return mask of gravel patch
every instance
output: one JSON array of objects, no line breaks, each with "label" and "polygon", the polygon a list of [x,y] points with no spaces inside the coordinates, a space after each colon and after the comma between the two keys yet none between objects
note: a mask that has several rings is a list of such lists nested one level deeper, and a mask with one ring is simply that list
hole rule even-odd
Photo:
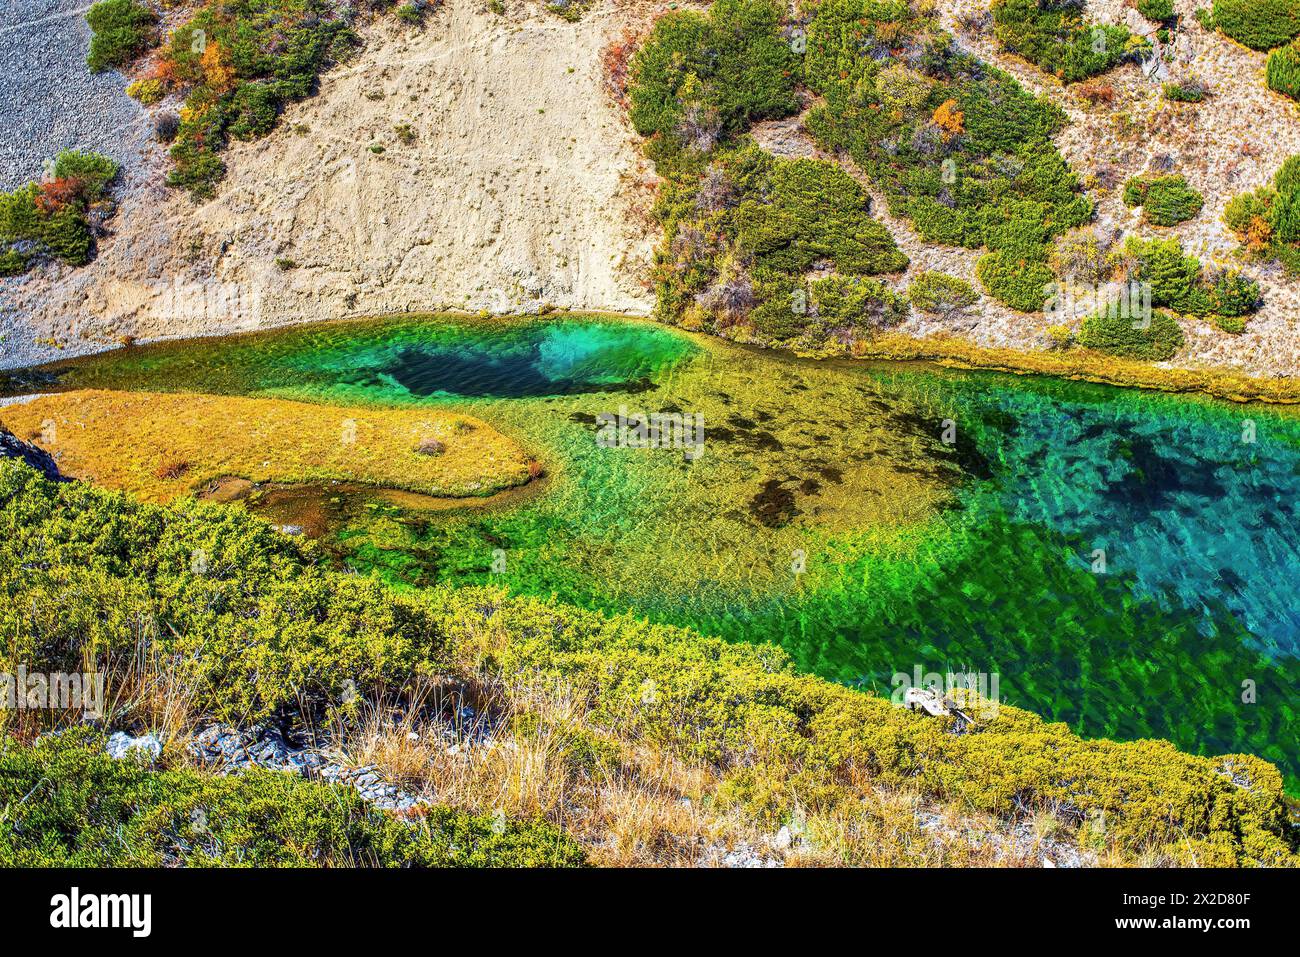
[{"label": "gravel patch", "polygon": [[114,70],[92,75],[85,64],[91,34],[84,15],[91,5],[85,0],[6,0],[0,7],[0,156],[0,190],[11,190],[43,175],[47,162],[65,148],[99,151],[115,160],[129,172],[141,163],[141,148],[150,135],[146,112],[124,92],[125,78]]}]

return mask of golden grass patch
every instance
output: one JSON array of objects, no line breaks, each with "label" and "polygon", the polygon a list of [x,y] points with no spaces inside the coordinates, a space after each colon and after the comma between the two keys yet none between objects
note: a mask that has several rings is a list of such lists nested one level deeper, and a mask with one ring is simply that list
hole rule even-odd
[{"label": "golden grass patch", "polygon": [[484,496],[527,482],[536,466],[519,445],[482,421],[463,415],[427,410],[359,409],[270,399],[188,394],[135,393],[89,390],[47,396],[0,409],[0,424],[53,454],[64,474],[160,503],[207,488],[220,477],[235,476],[254,482],[305,482],[343,480],[446,497]]},{"label": "golden grass patch", "polygon": [[921,360],[955,368],[982,369],[1020,374],[1041,374],[1082,381],[1179,393],[1201,393],[1228,401],[1300,404],[1300,387],[1293,380],[1257,378],[1230,369],[1212,368],[1194,369],[1158,366],[1147,362],[1116,357],[1081,348],[1064,351],[1037,352],[1008,348],[982,347],[956,337],[936,336],[920,339],[898,334],[887,334],[862,343],[854,353],[857,358],[906,361]]}]

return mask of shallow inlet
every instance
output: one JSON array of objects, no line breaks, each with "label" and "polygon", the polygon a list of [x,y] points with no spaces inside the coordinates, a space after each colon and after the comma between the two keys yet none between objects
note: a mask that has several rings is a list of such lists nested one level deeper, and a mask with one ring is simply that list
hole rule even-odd
[{"label": "shallow inlet", "polygon": [[[1252,752],[1280,764],[1294,793],[1300,778],[1294,689],[1300,676],[1300,618],[1290,598],[1300,577],[1300,535],[1293,506],[1300,488],[1300,429],[1294,412],[1060,381],[899,365],[802,361],[637,323],[572,318],[547,322],[411,319],[331,324],[251,336],[140,348],[61,364],[16,377],[12,389],[94,387],[262,395],[353,405],[436,405],[480,417],[536,452],[553,477],[541,495],[477,512],[432,513],[377,499],[330,511],[321,533],[340,561],[406,584],[497,582],[517,591],[694,627],[736,640],[769,640],[785,646],[800,668],[887,692],[894,672],[997,672],[1003,698],[1098,737],[1163,737],[1198,753]],[[677,449],[603,448],[596,442],[597,416],[621,411],[702,413],[706,425],[703,455],[690,460]]]}]

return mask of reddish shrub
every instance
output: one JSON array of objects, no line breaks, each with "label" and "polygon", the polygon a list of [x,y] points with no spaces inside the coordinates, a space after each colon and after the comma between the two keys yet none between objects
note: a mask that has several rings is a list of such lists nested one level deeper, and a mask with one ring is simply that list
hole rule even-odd
[{"label": "reddish shrub", "polygon": [[640,39],[632,30],[625,30],[621,38],[610,42],[602,52],[601,60],[605,87],[615,101],[621,105],[626,107],[631,57],[639,45]]},{"label": "reddish shrub", "polygon": [[55,213],[63,209],[77,200],[81,192],[83,184],[79,179],[65,177],[52,180],[41,185],[40,190],[35,198],[35,203],[40,210],[47,214]]},{"label": "reddish shrub", "polygon": [[1078,85],[1076,89],[1082,99],[1093,106],[1112,103],[1116,95],[1114,88],[1109,84],[1094,81]]},{"label": "reddish shrub", "polygon": [[155,477],[161,480],[172,481],[180,478],[190,469],[190,462],[180,459],[163,459],[155,470]]}]

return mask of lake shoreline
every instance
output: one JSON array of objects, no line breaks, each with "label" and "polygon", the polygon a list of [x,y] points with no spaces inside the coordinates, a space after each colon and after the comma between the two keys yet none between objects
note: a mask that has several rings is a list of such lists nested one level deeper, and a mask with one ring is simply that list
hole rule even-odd
[{"label": "lake shoreline", "polygon": [[256,329],[231,330],[199,336],[165,336],[123,345],[102,345],[34,364],[8,365],[8,357],[0,357],[0,395],[6,391],[4,382],[12,373],[37,372],[118,351],[169,343],[200,343],[316,327],[327,328],[349,323],[401,322],[432,318],[488,324],[595,319],[649,325],[671,330],[691,340],[697,336],[820,361],[834,358],[845,361],[918,362],[947,368],[1049,377],[1134,389],[1200,395],[1241,404],[1255,402],[1272,405],[1300,405],[1300,379],[1264,379],[1228,369],[1183,367],[1126,360],[1080,349],[1058,352],[980,346],[959,337],[944,336],[920,338],[899,334],[886,334],[862,345],[854,355],[801,353],[787,349],[774,349],[663,324],[646,315],[593,310],[559,311],[540,314],[495,314],[486,318],[478,313],[447,311],[348,316],[322,320],[292,321]]}]

